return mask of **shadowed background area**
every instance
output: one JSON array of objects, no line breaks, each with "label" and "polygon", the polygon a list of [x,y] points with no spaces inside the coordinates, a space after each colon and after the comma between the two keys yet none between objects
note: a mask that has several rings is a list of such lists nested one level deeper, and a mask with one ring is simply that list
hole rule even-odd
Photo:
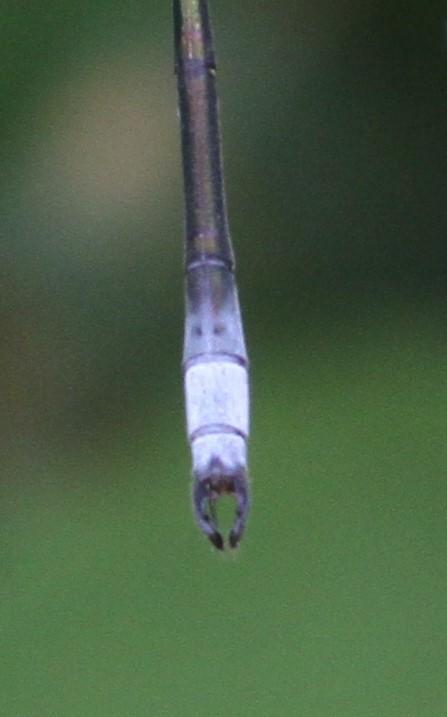
[{"label": "shadowed background area", "polygon": [[180,366],[183,312],[182,236],[183,210],[170,3],[51,0],[28,4],[5,0],[0,31],[2,113],[0,119],[1,344],[0,609],[0,712],[8,717],[92,717],[301,715],[305,717],[430,717],[447,713],[445,667],[447,623],[446,440],[446,285],[445,110],[447,98],[445,8],[444,2],[251,2],[210,2],[216,38],[229,210],[253,377],[253,434],[251,452],[254,504],[247,534],[235,559],[214,554],[192,523],[189,492],[190,455],[185,440]]}]

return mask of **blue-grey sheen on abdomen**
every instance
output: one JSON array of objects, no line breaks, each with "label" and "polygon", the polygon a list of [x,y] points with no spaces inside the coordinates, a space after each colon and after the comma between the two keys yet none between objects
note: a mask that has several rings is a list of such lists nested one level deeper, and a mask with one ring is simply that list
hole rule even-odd
[{"label": "blue-grey sheen on abdomen", "polygon": [[222,493],[234,494],[236,500],[236,518],[229,537],[230,546],[235,548],[241,538],[249,505],[246,465],[246,445],[248,437],[248,386],[247,357],[235,280],[233,254],[228,225],[223,179],[216,82],[215,62],[207,2],[203,0],[174,0],[176,70],[178,86],[185,199],[185,217],[186,318],[183,365],[184,369],[188,433],[193,454],[194,500],[197,522],[217,548],[224,548],[224,542],[217,525],[214,505]]}]

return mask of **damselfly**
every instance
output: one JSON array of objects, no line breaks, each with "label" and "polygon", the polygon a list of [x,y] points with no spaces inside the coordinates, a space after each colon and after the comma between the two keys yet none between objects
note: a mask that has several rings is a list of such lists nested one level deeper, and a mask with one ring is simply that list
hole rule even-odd
[{"label": "damselfly", "polygon": [[247,474],[247,444],[249,423],[248,365],[234,272],[234,259],[229,231],[224,190],[216,83],[216,71],[209,13],[206,0],[174,0],[175,52],[181,131],[185,201],[186,314],[183,363],[188,437],[191,445],[193,466],[193,504],[198,525],[217,549],[224,549],[225,543],[217,522],[216,503],[223,494],[233,495],[236,501],[236,515],[228,537],[229,546],[233,548],[238,545],[244,530],[250,502]]}]

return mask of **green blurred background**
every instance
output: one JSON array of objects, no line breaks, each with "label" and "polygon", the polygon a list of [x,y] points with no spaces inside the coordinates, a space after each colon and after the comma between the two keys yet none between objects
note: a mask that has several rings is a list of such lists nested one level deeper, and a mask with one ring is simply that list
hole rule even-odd
[{"label": "green blurred background", "polygon": [[248,533],[236,558],[216,555],[196,530],[190,511],[188,449],[185,440],[180,366],[183,311],[181,174],[169,2],[92,0],[3,1],[1,28],[1,260],[0,712],[3,717],[283,716],[322,717],[440,717],[447,714],[446,334],[446,142],[447,58],[444,2],[394,1],[213,2],[229,206],[253,376],[253,432],[251,454],[254,502]]}]

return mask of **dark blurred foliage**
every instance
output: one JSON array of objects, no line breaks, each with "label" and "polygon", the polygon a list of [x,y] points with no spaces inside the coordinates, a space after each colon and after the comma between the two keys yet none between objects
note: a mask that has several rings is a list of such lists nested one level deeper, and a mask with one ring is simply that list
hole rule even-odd
[{"label": "dark blurred foliage", "polygon": [[228,201],[253,373],[253,516],[241,557],[234,564],[217,560],[195,531],[189,513],[180,362],[182,338],[182,193],[169,3],[98,0],[4,0],[0,33],[2,111],[0,115],[1,349],[1,413],[4,667],[0,703],[4,715],[225,715],[278,714],[430,717],[447,712],[444,672],[447,576],[445,567],[446,283],[446,5],[437,1],[211,2],[217,46]]}]

